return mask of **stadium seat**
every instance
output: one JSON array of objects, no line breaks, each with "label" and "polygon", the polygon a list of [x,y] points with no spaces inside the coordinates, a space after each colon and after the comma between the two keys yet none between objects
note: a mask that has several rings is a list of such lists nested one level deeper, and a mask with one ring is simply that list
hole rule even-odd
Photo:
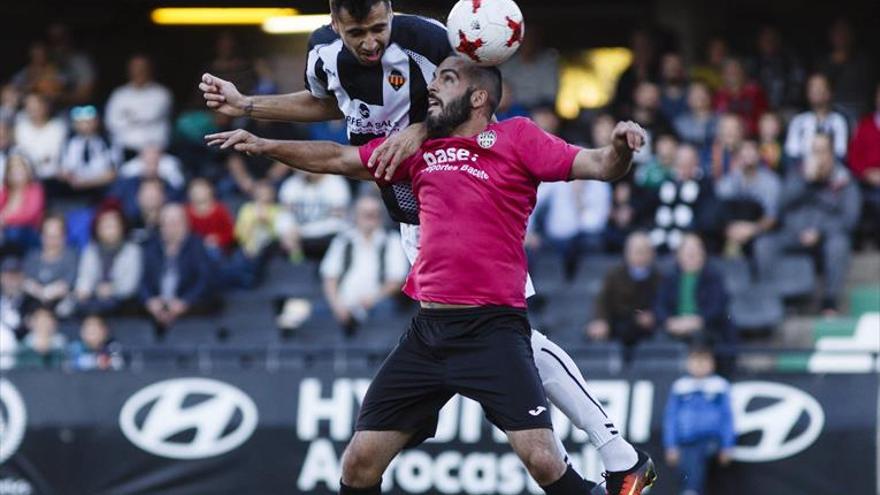
[{"label": "stadium seat", "polygon": [[217,320],[213,318],[204,318],[193,317],[189,318],[184,318],[174,323],[166,332],[163,341],[167,345],[201,345],[216,344],[218,340],[218,335],[219,325]]},{"label": "stadium seat", "polygon": [[[539,330],[546,332],[554,338],[564,342],[583,342],[582,328],[591,318],[595,294],[590,294],[578,291],[568,291],[566,292],[558,292],[548,297],[547,308],[541,322],[542,326],[538,327]],[[533,322],[534,327],[538,325]]]},{"label": "stadium seat", "polygon": [[313,346],[319,346],[336,345],[344,340],[344,332],[340,326],[330,314],[314,313],[301,326],[288,333],[287,340],[299,344]]},{"label": "stadium seat", "polygon": [[129,318],[106,318],[106,322],[116,340],[124,347],[133,347],[150,346],[156,344],[155,332],[155,328],[152,322],[145,317],[133,317]]},{"label": "stadium seat", "polygon": [[215,346],[210,347],[206,350],[210,363],[211,369],[248,369],[252,368],[265,369],[269,354],[269,347],[264,345],[258,346],[237,345],[233,347]]},{"label": "stadium seat", "polygon": [[562,279],[562,274],[563,268],[562,263],[559,257],[554,251],[545,248],[536,253],[529,258],[529,270],[534,277],[545,277],[549,279]]},{"label": "stadium seat", "polygon": [[726,258],[717,260],[717,264],[723,276],[725,288],[729,294],[735,295],[748,291],[752,283],[751,270],[748,261],[741,257],[736,258]]},{"label": "stadium seat", "polygon": [[616,341],[602,342],[592,342],[582,339],[579,344],[561,345],[564,349],[571,357],[584,375],[589,379],[589,375],[594,374],[616,374],[620,372],[623,366],[623,348],[622,344]]},{"label": "stadium seat", "polygon": [[176,344],[170,345],[164,342],[155,342],[150,344],[140,345],[122,345],[122,353],[128,368],[134,371],[151,370],[171,370],[194,369],[204,369],[208,367],[208,354],[203,352],[200,354],[198,346],[192,345]]},{"label": "stadium seat", "polygon": [[317,297],[322,295],[320,280],[318,276],[318,268],[316,264],[307,262],[294,264],[283,258],[273,258],[266,268],[266,276],[262,287],[257,289],[257,293],[269,293],[274,296],[303,297]]},{"label": "stadium seat", "polygon": [[733,294],[730,306],[730,313],[737,328],[741,331],[772,329],[781,324],[785,316],[784,306],[778,292],[778,286],[766,284],[753,284],[745,291]]},{"label": "stadium seat", "polygon": [[387,318],[379,320],[369,321],[359,328],[349,340],[350,344],[390,350],[396,345],[404,331],[406,331],[408,320],[406,319]]},{"label": "stadium seat", "polygon": [[813,293],[816,283],[816,276],[813,260],[807,255],[787,255],[780,258],[772,267],[770,278],[778,294],[785,299],[794,299],[808,296]]},{"label": "stadium seat", "polygon": [[679,371],[683,364],[688,350],[687,344],[678,341],[670,340],[660,341],[650,340],[639,343],[633,350],[631,365],[634,372],[645,373],[660,371]]},{"label": "stadium seat", "polygon": [[606,273],[618,264],[622,262],[620,256],[612,255],[591,255],[581,258],[579,265],[576,280],[581,281],[589,281],[594,284],[597,280],[600,286]]},{"label": "stadium seat", "polygon": [[238,311],[226,312],[220,319],[218,325],[219,329],[218,338],[221,345],[264,345],[277,342],[279,334],[274,312],[270,308],[260,311],[242,312]]}]

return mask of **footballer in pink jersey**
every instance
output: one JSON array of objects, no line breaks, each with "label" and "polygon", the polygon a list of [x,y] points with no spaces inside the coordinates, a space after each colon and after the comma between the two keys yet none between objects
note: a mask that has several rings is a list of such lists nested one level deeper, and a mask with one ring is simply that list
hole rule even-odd
[{"label": "footballer in pink jersey", "polygon": [[[388,183],[410,182],[420,202],[420,251],[403,291],[415,300],[459,305],[525,307],[526,257],[523,247],[528,219],[535,205],[537,186],[542,181],[560,181],[568,179],[579,148],[545,132],[529,119],[519,117],[489,125],[475,136],[451,136],[428,140],[417,154],[402,162]],[[374,149],[384,140],[377,139],[359,148],[361,160],[366,164]]]},{"label": "footballer in pink jersey", "polygon": [[[547,402],[529,342],[530,327],[524,311],[525,258],[522,244],[539,182],[578,179],[612,180],[628,172],[633,152],[644,144],[644,131],[632,122],[618,123],[613,132],[613,144],[600,149],[581,149],[546,134],[526,119],[490,123],[502,91],[498,69],[479,67],[461,58],[450,57],[439,66],[429,89],[428,129],[430,138],[385,181],[411,180],[421,205],[422,248],[405,288],[423,307],[374,378],[361,409],[355,433],[343,457],[341,493],[380,493],[381,473],[402,448],[420,443],[434,434],[439,410],[456,392],[480,402],[490,421],[503,430],[530,474],[548,494],[588,493],[591,486],[566,464],[552,434]],[[324,142],[272,141],[238,130],[206,136],[210,144],[249,153],[267,155],[298,169],[365,179],[373,176],[364,165],[377,143],[368,143],[363,149]],[[640,451],[637,466],[625,472],[608,474],[608,493],[639,493],[654,481],[653,464]]]}]

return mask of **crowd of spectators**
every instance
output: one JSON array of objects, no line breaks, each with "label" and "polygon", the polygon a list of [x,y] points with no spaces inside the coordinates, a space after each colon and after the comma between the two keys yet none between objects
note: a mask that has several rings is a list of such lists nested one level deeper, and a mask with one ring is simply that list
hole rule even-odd
[{"label": "crowd of spectators", "polygon": [[[147,317],[162,338],[181,317],[218,312],[225,291],[256,287],[270,258],[315,266],[315,284],[323,284],[324,298],[314,301],[314,314],[332,316],[346,334],[353,334],[361,322],[394,311],[393,297],[407,272],[406,260],[374,189],[336,177],[293,173],[281,163],[203,147],[203,134],[239,125],[269,136],[345,140],[344,127],[336,123],[295,126],[228,118],[196,105],[177,104],[147,54],[132,54],[127,63],[127,82],[103,96],[96,93],[97,69],[90,55],[76,49],[65,26],[54,25],[31,47],[29,63],[2,85],[0,100],[0,254],[3,258],[0,333],[5,348],[18,347],[18,364],[65,362],[76,368],[114,368],[120,365],[119,349],[104,318],[121,315]],[[591,339],[618,339],[631,346],[643,338],[705,338],[710,341],[734,341],[736,332],[727,315],[728,296],[713,257],[745,257],[753,262],[756,278],[768,277],[779,257],[792,250],[813,253],[824,275],[821,310],[837,312],[854,243],[877,234],[880,211],[880,91],[873,61],[858,51],[850,25],[840,20],[829,27],[829,52],[811,60],[793,52],[774,27],[760,29],[752,50],[734,55],[723,38],[707,42],[705,60],[690,63],[676,50],[661,51],[650,31],[638,30],[632,36],[633,63],[620,77],[613,100],[603,109],[587,111],[577,121],[565,122],[554,112],[561,62],[555,51],[542,48],[538,30],[532,30],[520,52],[505,67],[505,95],[498,116],[529,115],[546,130],[583,145],[606,146],[616,120],[633,119],[648,131],[648,145],[636,156],[632,173],[617,183],[579,182],[542,185],[525,245],[534,256],[559,257],[567,281],[577,278],[584,255],[624,253],[624,263],[608,273],[584,333]],[[221,34],[208,70],[232,81],[245,93],[267,94],[279,91],[267,61],[247,59],[231,34]],[[81,339],[68,345],[57,326],[71,320],[81,323]],[[667,256],[674,261],[662,268],[654,258]]]},{"label": "crowd of spectators", "polygon": [[[880,88],[877,63],[859,49],[850,23],[838,19],[828,27],[828,53],[801,54],[786,43],[777,27],[766,26],[756,31],[753,45],[734,54],[725,39],[715,38],[705,45],[705,60],[687,63],[680,52],[661,45],[649,30],[637,30],[631,37],[632,62],[618,80],[615,95],[607,107],[584,112],[584,116],[562,127],[544,116],[546,104],[525,108],[548,132],[560,132],[569,140],[595,146],[607,144],[608,130],[616,120],[630,119],[645,127],[649,144],[635,156],[632,174],[605,190],[603,184],[542,184],[527,243],[533,252],[556,252],[560,258],[566,278],[572,279],[584,254],[621,251],[636,259],[637,246],[648,245],[662,258],[677,257],[680,272],[688,273],[683,258],[697,258],[685,253],[702,250],[706,268],[699,268],[700,296],[711,299],[681,303],[679,290],[695,282],[680,274],[658,284],[632,260],[608,274],[594,310],[595,319],[585,330],[589,338],[631,341],[665,332],[666,336],[687,333],[704,324],[718,335],[736,336],[726,312],[730,298],[713,265],[717,258],[745,259],[756,283],[772,283],[778,261],[789,254],[810,255],[821,278],[807,311],[838,315],[853,250],[879,240],[877,203],[880,180]],[[513,78],[542,79],[541,71],[518,64]],[[701,324],[674,316],[688,309],[706,320]],[[543,77],[543,84],[557,84],[552,77]],[[620,297],[630,303],[620,308]]]}]

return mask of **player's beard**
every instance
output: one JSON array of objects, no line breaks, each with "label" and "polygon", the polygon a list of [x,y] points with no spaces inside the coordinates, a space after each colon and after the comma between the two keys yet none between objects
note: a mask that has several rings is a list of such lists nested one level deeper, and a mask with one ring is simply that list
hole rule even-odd
[{"label": "player's beard", "polygon": [[426,119],[427,132],[429,138],[435,138],[446,137],[450,135],[454,129],[469,120],[471,111],[470,99],[475,89],[469,87],[461,97],[451,101],[447,104],[443,104],[441,113],[436,116],[429,114]]}]

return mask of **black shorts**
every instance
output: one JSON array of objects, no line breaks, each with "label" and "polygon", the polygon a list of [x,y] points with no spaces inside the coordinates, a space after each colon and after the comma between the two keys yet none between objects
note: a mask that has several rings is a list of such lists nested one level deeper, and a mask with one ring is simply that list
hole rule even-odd
[{"label": "black shorts", "polygon": [[390,430],[411,432],[415,434],[407,446],[412,447],[433,436],[436,430],[440,408],[456,393],[481,403],[488,419],[499,428],[506,431],[546,428],[552,428],[547,400],[534,362],[530,340],[531,329],[525,311],[506,307],[482,307],[465,309],[421,309],[400,341],[375,376],[365,397],[356,425],[356,430],[385,431]]}]

